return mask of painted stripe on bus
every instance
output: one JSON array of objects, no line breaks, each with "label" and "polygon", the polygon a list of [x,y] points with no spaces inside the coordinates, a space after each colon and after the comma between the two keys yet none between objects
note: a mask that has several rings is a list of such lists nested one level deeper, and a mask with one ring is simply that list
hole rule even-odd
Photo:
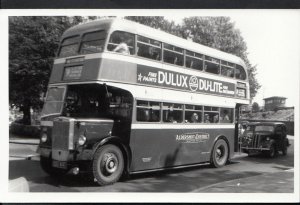
[{"label": "painted stripe on bus", "polygon": [[236,125],[232,124],[191,124],[173,123],[169,124],[165,123],[164,124],[156,123],[134,123],[131,125],[131,129],[234,129]]},{"label": "painted stripe on bus", "polygon": [[[163,61],[155,61],[136,56],[132,55],[128,55],[117,53],[107,52],[103,52],[105,53],[97,53],[84,55],[80,55],[71,57],[55,59],[54,64],[60,64],[65,63],[66,59],[70,59],[74,58],[83,57],[86,59],[93,59],[102,58],[114,60],[130,62],[131,63],[144,65],[162,69],[174,72],[184,73],[185,74],[199,76],[216,80],[219,80],[227,82],[236,83],[238,79],[230,78],[226,78],[226,77],[215,74],[208,73],[187,68],[174,65],[162,62]],[[247,84],[248,86],[248,81],[242,81],[242,82]]]},{"label": "painted stripe on bus", "polygon": [[[88,84],[96,83],[101,84],[106,83],[106,85],[120,88],[128,91],[132,94],[134,98],[136,98],[153,101],[159,101],[179,103],[188,104],[195,104],[195,102],[200,102],[196,104],[215,106],[224,106],[234,108],[237,103],[244,104],[249,104],[249,99],[242,99],[234,97],[235,98],[230,98],[221,96],[199,93],[185,92],[176,90],[157,88],[159,87],[151,87],[139,85],[107,81],[105,79],[102,81],[93,81],[77,82],[73,82],[53,83],[48,87],[55,86],[67,85]],[[179,94],[183,97],[178,98]]]},{"label": "painted stripe on bus", "polygon": [[102,58],[103,53],[92,53],[94,54],[79,55],[62,58],[59,58],[55,59],[54,64],[62,64],[66,62],[66,58],[67,59],[77,58],[84,57],[85,60],[92,59]]}]

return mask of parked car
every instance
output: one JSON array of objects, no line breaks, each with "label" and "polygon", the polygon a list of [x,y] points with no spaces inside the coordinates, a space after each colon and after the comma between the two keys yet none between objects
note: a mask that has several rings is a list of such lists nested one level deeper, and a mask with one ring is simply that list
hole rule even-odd
[{"label": "parked car", "polygon": [[270,157],[274,157],[280,150],[284,156],[285,154],[286,156],[288,147],[290,145],[287,136],[286,127],[284,123],[274,122],[252,122],[248,123],[245,131],[240,138],[242,152],[248,153],[253,152],[261,152],[266,155]]}]

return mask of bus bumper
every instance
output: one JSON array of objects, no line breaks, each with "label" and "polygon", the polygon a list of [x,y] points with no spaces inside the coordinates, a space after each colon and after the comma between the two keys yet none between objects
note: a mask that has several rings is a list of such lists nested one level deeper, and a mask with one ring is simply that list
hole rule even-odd
[{"label": "bus bumper", "polygon": [[76,150],[68,151],[52,150],[51,148],[39,147],[38,152],[40,155],[40,157],[45,157],[43,158],[51,159],[52,163],[52,167],[63,169],[70,169],[74,167],[80,167],[80,170],[88,170],[90,164],[92,159],[92,150],[80,150],[82,151]]}]

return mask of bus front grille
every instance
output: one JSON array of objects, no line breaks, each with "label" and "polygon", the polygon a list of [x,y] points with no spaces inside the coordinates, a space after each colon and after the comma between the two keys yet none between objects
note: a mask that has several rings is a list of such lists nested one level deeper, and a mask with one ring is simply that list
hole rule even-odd
[{"label": "bus front grille", "polygon": [[52,140],[52,149],[59,150],[69,150],[70,146],[69,141],[70,143],[70,125],[71,127],[70,121],[64,121],[56,120],[58,121],[54,121],[53,125]]},{"label": "bus front grille", "polygon": [[252,142],[252,147],[254,148],[258,148],[260,145],[260,135],[253,135]]}]

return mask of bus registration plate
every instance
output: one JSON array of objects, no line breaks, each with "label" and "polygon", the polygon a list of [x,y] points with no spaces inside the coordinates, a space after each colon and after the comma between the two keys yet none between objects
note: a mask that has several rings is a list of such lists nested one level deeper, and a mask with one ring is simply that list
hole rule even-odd
[{"label": "bus registration plate", "polygon": [[67,169],[67,162],[63,161],[58,161],[54,160],[53,162],[52,160],[52,165],[53,167]]}]

